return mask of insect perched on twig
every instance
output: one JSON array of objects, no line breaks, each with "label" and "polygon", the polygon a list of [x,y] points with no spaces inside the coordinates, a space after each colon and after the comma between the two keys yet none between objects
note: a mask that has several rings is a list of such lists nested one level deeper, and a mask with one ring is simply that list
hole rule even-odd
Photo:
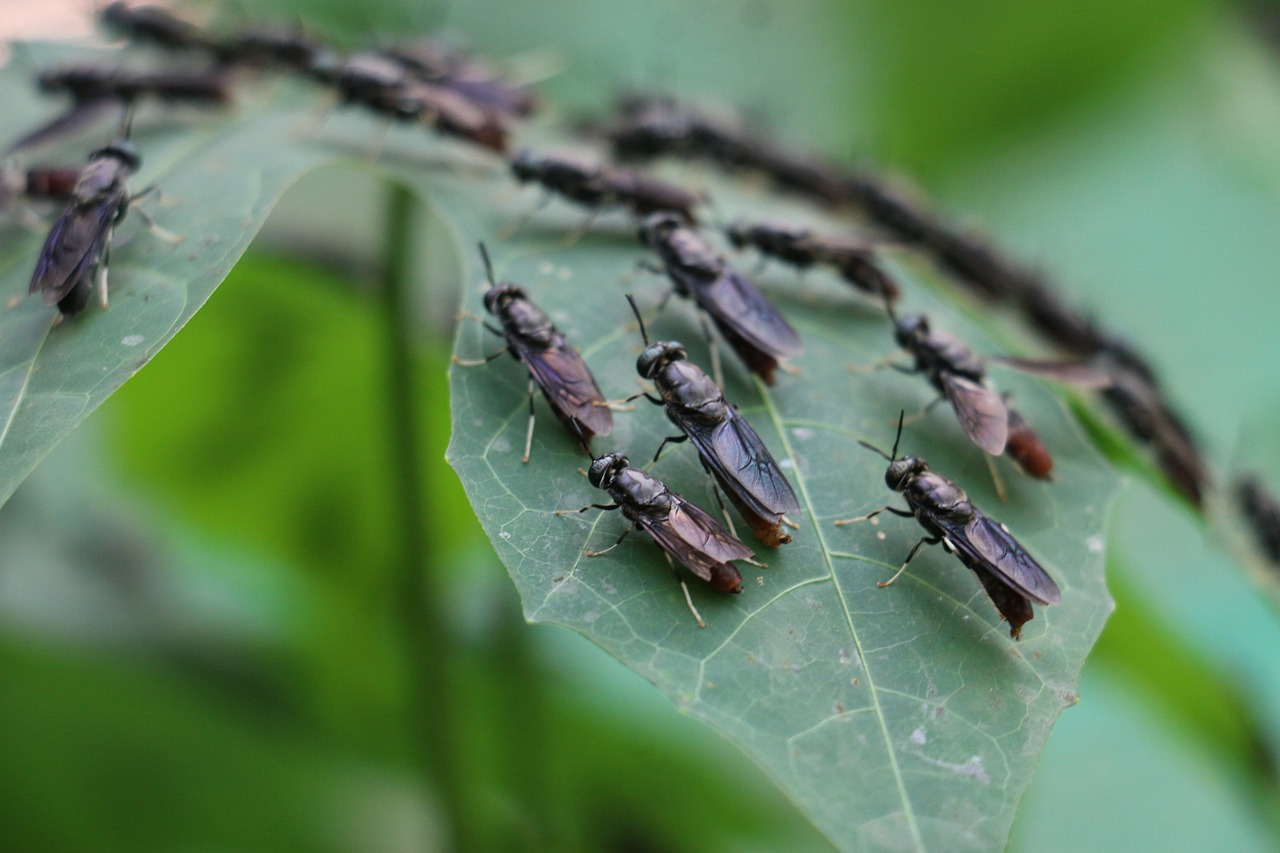
[{"label": "insect perched on twig", "polygon": [[[760,376],[766,384],[773,384],[774,371],[782,361],[801,353],[800,338],[779,311],[755,285],[731,267],[694,228],[669,211],[647,216],[640,229],[640,240],[657,252],[674,287],[663,301],[673,292],[693,299],[751,371]],[[719,369],[714,368],[717,384],[724,385]]]},{"label": "insect perched on twig", "polygon": [[594,435],[609,435],[613,426],[611,410],[584,360],[555,327],[546,313],[531,302],[523,289],[514,284],[496,282],[487,249],[481,243],[479,248],[489,283],[484,299],[486,310],[501,321],[502,329],[483,324],[487,330],[506,339],[506,346],[482,359],[466,360],[454,356],[453,363],[465,366],[484,365],[507,351],[529,370],[529,419],[522,462],[529,462],[535,420],[534,389],[540,389],[554,413],[568,431],[586,447]]},{"label": "insect perched on twig", "polygon": [[634,300],[628,295],[646,345],[636,363],[638,374],[654,383],[660,396],[640,395],[661,406],[670,420],[681,430],[682,435],[664,438],[653,458],[655,463],[666,444],[692,440],[703,466],[713,477],[751,527],[756,538],[769,548],[790,542],[791,538],[781,527],[788,513],[799,512],[800,506],[795,494],[769,450],[749,423],[724,397],[723,391],[697,366],[688,361],[684,346],[674,341],[650,342]]},{"label": "insect perched on twig", "polygon": [[[30,293],[40,292],[46,304],[57,304],[62,315],[75,315],[88,304],[96,280],[99,288],[101,306],[105,309],[108,304],[107,281],[111,242],[115,226],[123,219],[132,202],[152,191],[152,186],[132,196],[128,192],[128,179],[140,166],[141,158],[137,149],[126,137],[94,151],[78,177],[67,206],[54,223],[40,253],[29,289]],[[172,243],[182,239],[160,229],[140,210],[154,233]]]},{"label": "insect perched on twig", "polygon": [[[578,514],[592,509],[619,510],[631,522],[612,546],[601,551],[588,551],[585,556],[598,556],[616,548],[637,525],[649,534],[667,556],[684,566],[693,574],[719,592],[741,593],[741,574],[733,564],[734,560],[749,560],[754,553],[707,513],[670,490],[661,482],[642,470],[630,467],[628,457],[619,453],[610,453],[593,460],[588,473],[589,482],[595,487],[607,491],[614,504],[592,504],[577,510],[557,510],[556,515]],[[680,579],[687,605],[702,628],[706,626],[693,604],[686,585]]]},{"label": "insect perched on twig", "polygon": [[891,455],[866,442],[858,442],[889,460],[884,482],[893,490],[903,492],[910,511],[887,506],[862,516],[834,522],[837,526],[868,520],[885,511],[904,517],[914,517],[927,532],[912,548],[896,574],[877,586],[885,588],[899,577],[924,545],[941,544],[976,574],[1002,617],[1009,622],[1011,637],[1019,640],[1023,625],[1034,617],[1032,603],[1047,605],[1061,602],[1060,590],[1049,575],[1003,525],[990,518],[969,501],[965,492],[947,478],[930,470],[925,459],[912,456],[896,457],[904,420],[901,415]]}]

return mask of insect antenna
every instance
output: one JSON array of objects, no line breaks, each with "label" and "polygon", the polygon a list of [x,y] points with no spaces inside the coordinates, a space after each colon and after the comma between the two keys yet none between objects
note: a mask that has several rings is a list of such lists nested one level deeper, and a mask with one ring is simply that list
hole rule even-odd
[{"label": "insect antenna", "polygon": [[859,444],[875,452],[880,455],[891,463],[895,461],[904,422],[905,410],[901,410],[899,418],[892,455],[886,454],[881,449],[870,443],[862,440],[857,441]]},{"label": "insect antenna", "polygon": [[478,247],[481,255],[487,278],[491,288],[497,286],[490,257],[484,242],[479,242]]},{"label": "insect antenna", "polygon": [[643,320],[633,297],[631,294],[626,294],[626,298],[629,303],[636,318],[645,344],[648,346],[650,342],[647,333]]}]

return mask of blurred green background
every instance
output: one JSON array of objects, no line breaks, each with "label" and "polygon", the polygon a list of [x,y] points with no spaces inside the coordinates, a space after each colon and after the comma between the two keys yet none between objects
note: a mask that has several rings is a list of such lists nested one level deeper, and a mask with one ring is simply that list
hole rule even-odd
[{"label": "blurred green background", "polygon": [[[417,649],[404,625],[398,547],[387,328],[376,286],[383,192],[364,171],[331,171],[312,177],[287,198],[253,251],[176,341],[41,466],[0,513],[0,848],[8,850],[247,850],[402,851],[445,848],[445,802],[463,802],[464,836],[472,849],[695,850],[822,850],[828,845],[738,752],[579,637],[521,622],[515,596],[443,459],[449,421],[444,377],[458,284],[448,237],[426,220],[414,267],[423,287],[414,375],[426,428],[421,447],[430,573],[439,579],[439,649]],[[1254,464],[1280,485],[1280,359],[1274,329],[1280,310],[1280,65],[1261,24],[1270,7],[1179,0],[1059,4],[906,2],[473,2],[408,12],[388,4],[246,3],[253,17],[293,18],[348,39],[436,26],[516,65],[563,67],[541,87],[565,117],[603,107],[616,89],[643,85],[747,107],[798,145],[910,175],[949,211],[997,235],[1150,351],[1221,469]],[[1255,850],[1280,848],[1273,749],[1280,732],[1280,630],[1275,608],[1189,514],[1137,481],[1119,503],[1109,543],[1117,610],[1082,680],[1080,704],[1062,715],[1012,833],[1011,850]],[[422,723],[444,708],[457,731],[453,796],[441,798],[418,773]],[[449,668],[452,694],[422,698],[414,686],[423,653]]]}]

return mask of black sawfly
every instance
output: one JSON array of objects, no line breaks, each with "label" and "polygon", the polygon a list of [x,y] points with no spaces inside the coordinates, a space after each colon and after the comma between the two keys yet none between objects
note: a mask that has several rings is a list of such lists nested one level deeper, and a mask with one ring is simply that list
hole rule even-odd
[{"label": "black sawfly", "polygon": [[[665,554],[717,591],[727,593],[741,593],[741,574],[732,561],[752,559],[753,552],[706,512],[686,500],[649,474],[629,465],[628,457],[619,453],[609,453],[592,461],[588,474],[590,485],[608,492],[614,504],[592,504],[577,510],[559,510],[556,515],[577,514],[591,509],[618,510],[631,522],[612,546],[601,551],[587,551],[585,556],[598,556],[616,548],[637,525],[648,533]],[[687,604],[701,627],[705,626],[681,580]]]},{"label": "black sawfly", "polygon": [[656,386],[659,397],[641,394],[652,402],[662,406],[667,416],[681,431],[681,436],[664,438],[653,458],[655,463],[666,444],[692,440],[703,466],[713,477],[752,529],[756,538],[768,548],[791,542],[791,537],[782,528],[788,513],[797,513],[800,508],[796,495],[770,452],[748,421],[725,398],[723,392],[705,372],[687,360],[685,348],[676,341],[649,342],[643,321],[632,297],[627,295],[647,346],[636,362],[637,372]]},{"label": "black sawfly", "polygon": [[835,270],[842,278],[856,289],[879,300],[894,302],[899,296],[899,288],[883,267],[876,256],[874,243],[864,240],[819,235],[807,228],[779,222],[750,223],[739,221],[726,226],[725,232],[730,242],[738,249],[752,247],[764,255],[778,259],[803,271],[815,265],[827,266]]},{"label": "black sawfly", "polygon": [[802,352],[799,336],[777,309],[754,284],[732,268],[695,229],[672,212],[659,212],[646,217],[640,229],[640,240],[658,253],[677,294],[693,299],[751,371],[760,376],[766,384],[773,384],[775,370],[780,362]]},{"label": "black sawfly", "polygon": [[535,420],[534,389],[540,389],[555,415],[569,432],[587,448],[594,435],[607,436],[612,430],[613,424],[611,411],[592,374],[579,353],[555,327],[547,314],[531,302],[523,289],[514,284],[496,282],[487,249],[481,243],[479,248],[489,283],[484,299],[486,310],[503,324],[501,329],[484,324],[485,328],[505,339],[506,347],[482,359],[474,360],[452,359],[457,365],[470,366],[488,363],[507,351],[529,370],[529,416],[523,462],[529,462]]},{"label": "black sawfly", "polygon": [[512,173],[520,183],[535,182],[545,189],[593,211],[610,207],[624,207],[638,217],[661,211],[672,212],[686,222],[695,222],[694,210],[701,200],[699,196],[675,185],[641,173],[588,162],[563,154],[539,154],[525,149],[517,153],[510,161]]},{"label": "black sawfly", "polygon": [[1023,625],[1034,617],[1032,604],[1050,605],[1061,602],[1061,592],[1051,577],[1003,525],[990,518],[971,503],[962,489],[945,477],[929,470],[925,459],[912,456],[896,457],[904,420],[900,417],[892,453],[888,454],[866,442],[858,442],[889,461],[884,480],[890,489],[904,493],[909,512],[889,505],[862,516],[834,522],[839,525],[868,520],[885,511],[904,517],[914,517],[927,532],[912,548],[896,574],[890,580],[876,584],[883,589],[899,577],[924,545],[941,544],[976,574],[1003,619],[1009,621],[1011,637],[1019,640]]},{"label": "black sawfly", "polygon": [[[94,151],[78,177],[67,206],[54,223],[40,253],[30,284],[29,293],[40,292],[46,304],[57,304],[62,315],[74,315],[88,305],[96,279],[102,307],[107,308],[107,278],[111,242],[115,226],[123,219],[132,201],[147,193],[150,188],[130,197],[127,180],[140,167],[141,155],[129,140],[125,137]],[[168,234],[167,239],[179,240]]]}]

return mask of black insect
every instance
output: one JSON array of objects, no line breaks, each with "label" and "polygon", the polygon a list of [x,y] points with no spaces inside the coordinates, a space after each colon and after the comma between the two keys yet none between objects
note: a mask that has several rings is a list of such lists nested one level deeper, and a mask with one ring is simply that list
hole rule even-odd
[{"label": "black insect", "polygon": [[896,574],[888,581],[877,583],[882,588],[888,586],[901,574],[924,545],[941,544],[977,575],[1001,616],[1009,622],[1011,637],[1019,640],[1023,625],[1034,617],[1032,604],[1050,605],[1062,601],[1059,588],[1048,574],[1003,525],[995,521],[970,503],[965,492],[944,476],[929,470],[926,460],[911,455],[898,460],[896,455],[902,430],[901,417],[891,456],[865,442],[859,442],[889,460],[884,482],[893,490],[903,492],[910,511],[887,506],[860,517],[835,522],[841,525],[870,519],[885,511],[904,517],[914,517],[927,532],[912,548]]},{"label": "black insect", "polygon": [[141,157],[135,146],[125,138],[92,152],[73,189],[70,202],[54,223],[41,251],[30,285],[29,293],[40,292],[46,304],[56,304],[63,315],[75,315],[88,304],[96,280],[99,288],[102,308],[107,308],[107,272],[113,229],[126,215],[131,199],[127,184],[129,177],[140,167]]},{"label": "black insect", "polygon": [[139,100],[151,98],[170,103],[185,103],[201,108],[224,105],[231,100],[231,80],[222,69],[195,71],[177,69],[154,72],[133,72],[118,68],[88,65],[64,67],[43,72],[37,82],[42,91],[70,96],[72,103],[68,110],[26,134],[9,146],[6,153],[10,154],[65,137],[123,109],[127,110]]},{"label": "black insect", "polygon": [[686,351],[680,343],[672,341],[650,343],[634,301],[629,297],[647,346],[636,362],[638,374],[654,383],[660,396],[641,395],[663,407],[666,415],[682,432],[680,436],[664,438],[654,457],[655,462],[667,444],[692,440],[703,466],[713,477],[751,527],[756,538],[769,548],[791,542],[791,537],[781,528],[787,514],[798,512],[800,507],[795,494],[772,455],[746,419],[726,400],[722,391],[706,373],[687,360]]},{"label": "black insect", "polygon": [[[1086,388],[1107,387],[1112,379],[1107,372],[1078,363],[1004,357],[979,357],[959,339],[931,329],[927,318],[919,313],[895,319],[895,337],[899,345],[915,358],[915,366],[905,371],[922,373],[951,405],[963,430],[978,447],[993,455],[1001,455],[1005,450],[1010,434],[1009,409],[1002,397],[984,383],[987,362],[994,362],[1037,376]],[[1024,426],[1019,431],[1020,450],[1034,436],[1019,415],[1018,421]]]},{"label": "black insect", "polygon": [[394,120],[417,122],[429,125],[440,133],[467,140],[499,153],[506,153],[510,131],[500,113],[481,107],[449,89],[415,79],[396,61],[377,53],[361,53],[343,59],[317,63],[308,70],[311,76],[334,89],[344,103],[356,103]]},{"label": "black insect", "polygon": [[620,115],[606,131],[615,155],[622,160],[638,160],[664,156],[706,159],[727,170],[751,170],[764,174],[782,189],[793,191],[826,204],[840,204],[847,200],[847,193],[839,170],[823,162],[791,152],[753,131],[737,118],[717,116],[681,105],[670,97],[632,94],[620,103]]},{"label": "black insect", "polygon": [[451,90],[480,107],[518,118],[530,115],[537,109],[537,99],[529,90],[506,80],[499,71],[481,59],[447,42],[436,39],[423,39],[411,43],[383,50],[383,54],[394,60],[420,80]]},{"label": "black insect", "polygon": [[1272,564],[1280,566],[1280,502],[1262,483],[1256,475],[1248,474],[1235,483],[1235,495],[1238,505],[1246,520],[1259,550]]},{"label": "black insect", "polygon": [[217,44],[217,57],[222,63],[259,67],[275,66],[303,72],[314,66],[323,55],[326,49],[306,36],[300,29],[296,28],[286,30],[254,28],[224,38]]},{"label": "black insect", "polygon": [[520,183],[533,182],[552,192],[593,211],[611,207],[624,207],[638,217],[661,211],[673,213],[685,222],[695,222],[694,209],[701,201],[700,197],[677,186],[640,173],[587,162],[565,155],[543,155],[525,150],[517,153],[510,161],[512,173]]},{"label": "black insect", "polygon": [[143,97],[150,97],[169,102],[184,102],[199,105],[225,105],[231,98],[230,79],[222,69],[201,70],[169,69],[153,72],[135,72],[113,67],[83,65],[64,67],[42,72],[38,78],[38,86],[44,92],[69,94],[76,104],[107,100],[130,104]]},{"label": "black insect", "polygon": [[670,212],[659,212],[646,217],[640,229],[640,240],[657,252],[677,293],[693,299],[711,320],[745,364],[768,384],[773,384],[774,371],[781,361],[799,354],[801,345],[798,335],[776,308],[750,281],[730,267],[695,229]]},{"label": "black insect", "polygon": [[1110,368],[1111,382],[1103,391],[1103,397],[1114,413],[1135,437],[1152,447],[1156,462],[1175,488],[1196,506],[1202,506],[1204,492],[1211,482],[1207,465],[1190,430],[1169,406],[1158,389],[1141,374],[1118,364]]},{"label": "black insect", "polygon": [[99,19],[108,30],[125,39],[173,50],[204,49],[215,52],[217,47],[216,42],[208,37],[198,26],[174,15],[166,9],[158,6],[136,5],[123,2],[111,2],[100,10]]},{"label": "black insect", "polygon": [[752,247],[764,254],[803,270],[815,265],[832,267],[844,280],[863,293],[888,302],[897,301],[899,288],[877,259],[874,245],[868,241],[819,235],[806,228],[778,222],[747,223],[735,221],[725,229],[727,237],[736,248]]},{"label": "black insect", "polygon": [[963,430],[978,447],[993,455],[1003,454],[1008,438],[1008,412],[1006,404],[998,393],[984,384],[985,363],[957,338],[931,329],[927,318],[920,314],[911,314],[895,320],[895,337],[899,345],[914,357],[915,363],[910,372],[920,372],[951,405]]},{"label": "black insect", "polygon": [[541,390],[555,415],[572,435],[587,446],[594,435],[606,436],[613,430],[612,414],[589,369],[581,356],[555,327],[548,316],[528,299],[526,292],[515,284],[496,282],[487,250],[481,243],[480,250],[490,285],[484,297],[486,310],[501,320],[501,329],[484,324],[486,329],[505,338],[507,346],[483,359],[471,360],[454,359],[455,363],[467,366],[484,364],[506,352],[525,364],[529,372],[529,417],[523,461],[528,463],[535,421],[534,400],[535,387]]},{"label": "black insect", "polygon": [[[586,552],[587,556],[598,556],[616,548],[637,525],[648,533],[668,557],[678,562],[718,592],[741,593],[741,574],[732,561],[750,559],[754,553],[706,512],[687,501],[646,472],[630,467],[626,455],[610,453],[593,460],[587,476],[592,485],[607,492],[613,500],[613,504],[593,504],[578,510],[556,512],[560,514],[582,513],[590,509],[620,510],[631,523],[610,547],[598,552]],[[705,626],[684,589],[686,600],[700,626]]]}]

